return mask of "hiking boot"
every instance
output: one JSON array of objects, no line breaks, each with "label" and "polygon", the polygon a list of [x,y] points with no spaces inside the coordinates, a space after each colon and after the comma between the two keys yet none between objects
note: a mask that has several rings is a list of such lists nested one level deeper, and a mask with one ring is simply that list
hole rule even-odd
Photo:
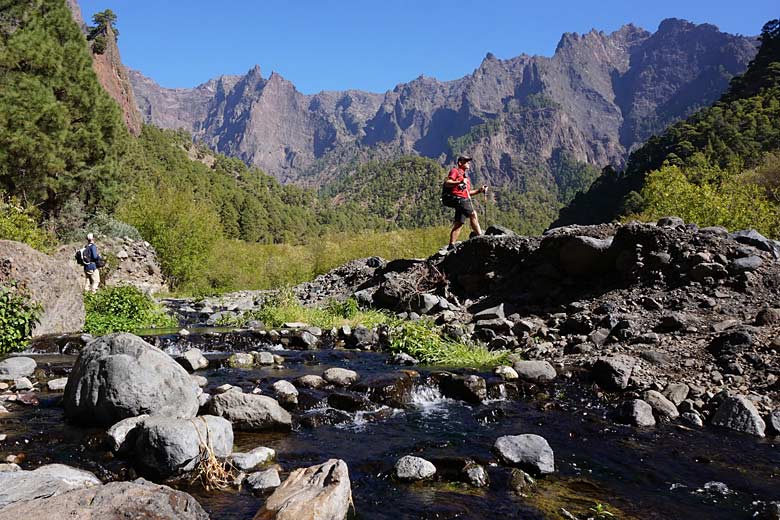
[{"label": "hiking boot", "polygon": [[446,249],[448,251],[453,251],[451,250],[455,249],[455,244],[449,244]]}]

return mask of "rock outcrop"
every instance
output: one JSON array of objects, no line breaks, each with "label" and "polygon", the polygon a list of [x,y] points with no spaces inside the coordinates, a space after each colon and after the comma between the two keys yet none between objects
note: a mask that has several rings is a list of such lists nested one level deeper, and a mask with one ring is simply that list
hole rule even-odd
[{"label": "rock outcrop", "polygon": [[33,336],[46,334],[67,333],[78,331],[84,326],[85,312],[83,300],[84,278],[83,272],[75,266],[42,253],[22,243],[0,239],[0,284],[5,285],[15,282],[29,294],[32,301],[39,303],[43,310],[39,323],[33,329]]},{"label": "rock outcrop", "polygon": [[92,473],[61,464],[50,464],[28,472],[24,470],[8,472],[0,472],[0,508],[19,502],[52,497],[77,489],[98,486],[103,483]]}]

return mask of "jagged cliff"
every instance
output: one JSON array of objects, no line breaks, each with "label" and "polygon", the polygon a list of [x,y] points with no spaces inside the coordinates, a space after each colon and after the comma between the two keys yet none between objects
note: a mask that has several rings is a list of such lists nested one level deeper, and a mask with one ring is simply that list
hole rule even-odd
[{"label": "jagged cliff", "polygon": [[[118,104],[122,111],[124,121],[129,131],[134,135],[140,135],[143,121],[137,107],[137,103],[127,69],[122,62],[115,36],[111,28],[107,27],[105,36],[106,46],[104,51],[100,54],[93,53],[93,67],[101,85]],[[67,4],[73,14],[74,19],[86,34],[87,29],[77,0],[67,0]]]},{"label": "jagged cliff", "polygon": [[401,153],[422,155],[444,161],[462,150],[475,156],[478,175],[494,184],[515,184],[521,191],[533,185],[556,189],[553,164],[564,154],[576,161],[601,167],[610,164],[622,167],[629,152],[655,132],[719,97],[732,76],[742,72],[756,51],[754,39],[726,34],[709,24],[696,25],[672,18],[661,23],[655,34],[629,24],[610,34],[594,31],[583,35],[564,33],[552,58],[524,55],[502,61],[489,53],[473,74],[447,83],[423,76],[383,94],[352,91],[301,95],[292,83],[273,72],[267,80],[256,67],[243,77],[222,77],[193,89],[163,89],[137,72],[130,75],[145,120],[166,127],[184,127],[213,148],[260,167],[284,181],[328,180],[338,175],[340,169],[355,158],[384,157]]}]

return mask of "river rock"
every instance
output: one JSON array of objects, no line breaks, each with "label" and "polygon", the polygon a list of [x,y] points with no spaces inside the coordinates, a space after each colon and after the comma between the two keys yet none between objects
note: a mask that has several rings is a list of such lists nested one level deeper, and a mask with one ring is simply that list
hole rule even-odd
[{"label": "river rock", "polygon": [[504,462],[524,468],[537,474],[549,474],[555,472],[554,461],[554,453],[546,439],[538,435],[532,434],[520,434],[522,435],[504,436],[497,439],[494,448]]},{"label": "river rock", "polygon": [[688,385],[684,383],[670,383],[664,390],[663,395],[672,402],[675,406],[679,406],[687,397],[690,390]]},{"label": "river rock", "polygon": [[32,375],[37,367],[36,361],[32,358],[19,356],[20,357],[10,357],[4,360],[0,361],[0,380],[11,381],[24,377],[27,377]]},{"label": "river rock", "polygon": [[484,467],[482,465],[472,462],[466,464],[463,470],[464,475],[467,481],[474,487],[483,487],[487,486],[489,481],[488,474]]},{"label": "river rock", "polygon": [[33,383],[26,377],[22,377],[14,380],[14,387],[15,391],[19,392],[24,391],[28,391],[33,389]]},{"label": "river rock", "polygon": [[266,470],[253,473],[247,476],[245,483],[253,492],[260,492],[276,488],[281,485],[281,482],[277,468],[270,468]]},{"label": "river rock", "polygon": [[120,421],[110,427],[107,431],[107,438],[110,448],[116,453],[125,453],[130,451],[135,445],[137,429],[149,416],[145,414],[140,416],[127,418]]},{"label": "river rock", "polygon": [[553,366],[548,361],[518,361],[514,363],[514,369],[517,373],[520,379],[537,383],[544,383],[549,382],[555,379],[557,374]]},{"label": "river rock", "polygon": [[724,266],[718,263],[712,262],[705,262],[694,265],[690,272],[691,279],[698,282],[702,282],[707,278],[719,279],[728,276],[728,271]]},{"label": "river rock", "polygon": [[617,417],[620,422],[640,427],[651,427],[656,425],[656,421],[653,412],[653,408],[646,402],[640,399],[632,399],[622,403],[618,409]]},{"label": "river rock", "polygon": [[409,455],[407,455],[400,458],[396,463],[394,467],[394,473],[396,477],[401,480],[412,481],[417,481],[426,479],[432,477],[436,472],[436,468],[434,464],[422,458]]},{"label": "river rock", "polygon": [[116,333],[101,337],[89,343],[80,353],[69,377],[64,396],[65,414],[67,418],[84,424],[111,425],[125,418],[146,414],[185,418],[194,417],[198,410],[197,388],[187,372],[164,352],[150,345],[138,337],[127,333]]},{"label": "river rock", "polygon": [[780,309],[767,307],[760,310],[757,315],[754,323],[758,326],[762,326],[771,325],[775,324],[780,323]]},{"label": "river rock", "polygon": [[674,403],[657,391],[653,390],[649,390],[643,393],[643,400],[648,403],[657,415],[672,420],[679,418],[679,413]]},{"label": "river rock", "polygon": [[473,320],[475,322],[489,320],[504,320],[505,318],[504,306],[503,303],[497,306],[485,309],[475,314]]},{"label": "river rock", "polygon": [[181,357],[176,360],[188,371],[191,372],[207,368],[209,364],[209,360],[205,358],[200,350],[195,347],[184,352]]},{"label": "river rock", "polygon": [[378,341],[378,337],[375,331],[364,326],[358,325],[352,332],[352,333],[347,339],[347,344],[352,348],[363,348],[370,349]]},{"label": "river rock", "polygon": [[226,365],[231,368],[252,368],[254,365],[254,358],[252,354],[248,353],[240,352],[231,354],[226,361]]},{"label": "river rock", "polygon": [[516,370],[509,366],[501,365],[494,368],[494,373],[498,376],[507,381],[518,380],[519,376]]},{"label": "river rock", "polygon": [[482,377],[475,375],[462,376],[444,372],[436,375],[441,393],[446,397],[465,401],[477,404],[487,398],[487,388],[486,381]]},{"label": "river rock", "polygon": [[229,457],[229,461],[238,469],[245,472],[251,471],[262,465],[266,464],[274,459],[276,455],[275,450],[265,447],[258,447],[248,452],[235,452]]},{"label": "river rock", "polygon": [[288,381],[284,380],[280,380],[271,385],[279,402],[284,405],[298,405],[298,397],[299,393],[296,387]]},{"label": "river rock", "polygon": [[270,352],[266,351],[257,352],[253,353],[254,363],[258,365],[266,366],[273,365],[275,362],[274,355]]},{"label": "river rock", "polygon": [[775,435],[780,435],[780,409],[772,411],[768,418],[767,424],[769,428],[769,432]]},{"label": "river rock", "polygon": [[134,464],[139,471],[163,478],[184,474],[195,469],[200,461],[205,459],[206,455],[205,447],[209,446],[217,458],[223,459],[231,455],[233,443],[233,430],[230,422],[220,417],[206,415],[191,419],[178,419],[167,417],[148,417],[138,428],[134,457]]},{"label": "river rock", "polygon": [[0,285],[7,285],[13,280],[24,286],[32,301],[39,303],[44,311],[32,331],[32,336],[66,333],[80,330],[84,327],[85,311],[83,300],[84,276],[82,270],[75,263],[54,258],[40,252],[23,243],[5,240],[0,240]]},{"label": "river rock", "polygon": [[24,471],[0,472],[0,509],[11,504],[18,502],[51,497],[81,488],[102,485],[101,481],[92,473],[61,464],[44,465],[32,471]]},{"label": "river rock", "polygon": [[357,372],[347,369],[334,367],[326,370],[323,375],[323,379],[329,383],[341,386],[349,386],[356,382],[359,378]]},{"label": "river rock", "polygon": [[584,236],[573,236],[563,243],[559,251],[559,259],[561,267],[567,274],[575,276],[586,276],[606,271],[612,263],[608,260],[613,237],[601,239]]},{"label": "river rock", "polygon": [[310,374],[299,377],[295,380],[298,386],[301,386],[305,388],[318,389],[324,387],[327,383],[321,376]]},{"label": "river rock", "polygon": [[419,360],[406,353],[397,353],[393,355],[391,360],[392,364],[401,365],[411,366],[419,364]]},{"label": "river rock", "polygon": [[255,515],[254,520],[342,520],[346,518],[352,504],[351,488],[347,465],[343,460],[331,459],[320,465],[295,470],[267,500],[262,509]]},{"label": "river rock", "polygon": [[279,405],[278,401],[268,396],[239,393],[230,391],[213,397],[206,406],[210,413],[217,416],[223,417],[231,422],[236,430],[249,431],[278,430],[289,430],[291,426],[291,415]]},{"label": "river rock", "polygon": [[751,272],[756,270],[763,265],[763,261],[760,257],[753,255],[735,259],[730,262],[729,267],[732,272],[739,273]]},{"label": "river rock", "polygon": [[191,373],[190,377],[195,384],[200,388],[207,386],[208,382],[207,378],[203,376],[192,374]]},{"label": "river rock", "polygon": [[395,372],[378,374],[362,379],[353,386],[353,390],[364,394],[373,402],[396,408],[403,408],[411,399],[411,394],[415,380],[419,376],[415,372],[409,371],[399,371]]},{"label": "river rock", "polygon": [[599,358],[593,366],[592,371],[594,378],[599,385],[606,390],[610,390],[617,391],[626,389],[634,366],[637,359],[626,355],[618,355],[616,356]]},{"label": "river rock", "polygon": [[703,427],[704,423],[702,418],[700,414],[694,410],[690,412],[685,412],[680,415],[681,420],[691,426],[697,427],[699,428]]},{"label": "river rock", "polygon": [[56,379],[52,379],[47,382],[47,388],[52,392],[63,392],[67,384],[68,378],[58,378]]},{"label": "river rock", "polygon": [[714,425],[761,437],[765,436],[766,425],[752,402],[743,396],[732,396],[724,399],[712,417],[711,422]]},{"label": "river rock", "polygon": [[52,496],[42,496],[30,501],[12,504],[0,510],[0,520],[17,520],[24,518],[88,520],[129,518],[136,519],[173,520],[208,520],[209,516],[190,494],[140,479],[133,482],[112,482],[105,485],[97,485]]}]

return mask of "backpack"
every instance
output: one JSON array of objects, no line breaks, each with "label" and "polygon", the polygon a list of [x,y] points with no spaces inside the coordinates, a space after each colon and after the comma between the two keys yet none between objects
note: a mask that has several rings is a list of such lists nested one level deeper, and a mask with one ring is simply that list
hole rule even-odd
[{"label": "backpack", "polygon": [[90,251],[89,246],[83,248],[76,251],[75,254],[75,259],[77,263],[81,266],[85,266],[92,262],[93,262]]},{"label": "backpack", "polygon": [[441,202],[443,206],[452,208],[456,208],[459,204],[459,197],[455,196],[452,192],[450,188],[445,185],[442,186]]}]

